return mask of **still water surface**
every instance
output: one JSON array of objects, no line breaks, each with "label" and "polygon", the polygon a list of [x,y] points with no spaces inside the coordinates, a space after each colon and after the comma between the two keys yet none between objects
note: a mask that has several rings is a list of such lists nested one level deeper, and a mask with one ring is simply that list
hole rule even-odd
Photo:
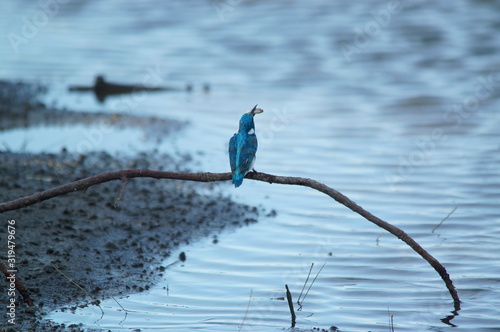
[{"label": "still water surface", "polygon": [[[128,314],[112,300],[103,301],[104,316],[95,306],[71,312],[52,311],[47,317],[59,323],[82,323],[85,327],[129,331],[199,330],[210,331],[279,331],[289,327],[290,320],[283,287],[287,283],[296,300],[313,262],[313,276],[325,265],[296,315],[299,329],[338,327],[342,331],[390,331],[389,316],[394,316],[394,331],[500,331],[500,111],[500,20],[500,6],[494,1],[456,1],[436,4],[430,1],[310,2],[288,1],[187,1],[164,2],[72,1],[49,10],[45,24],[40,3],[23,1],[2,4],[0,27],[2,36],[23,35],[24,19],[39,19],[37,31],[16,45],[4,37],[0,55],[0,78],[48,83],[47,102],[81,112],[123,113],[189,121],[187,129],[165,139],[149,136],[147,128],[115,128],[94,142],[88,137],[94,127],[83,124],[47,125],[0,132],[0,144],[14,151],[57,152],[63,147],[78,153],[87,139],[95,150],[135,154],[140,151],[187,152],[194,154],[198,171],[227,172],[227,141],[236,130],[240,114],[258,103],[266,112],[255,117],[259,148],[255,169],[275,174],[310,177],[334,187],[376,215],[402,228],[447,267],[463,302],[461,311],[447,325],[441,321],[453,311],[452,300],[436,272],[405,244],[321,194],[308,189],[265,184],[246,180],[238,190],[224,184],[219,190],[239,201],[277,211],[276,217],[262,216],[258,223],[208,239],[178,250],[187,253],[186,263],[170,265],[161,281],[147,292],[118,299]],[[97,74],[104,74],[109,81],[132,83],[152,82],[178,87],[193,84],[193,92],[152,93],[113,97],[100,104],[91,94],[67,92],[67,85],[90,85]],[[433,232],[434,227],[454,209],[453,214]],[[203,84],[210,84],[210,93],[203,93]]]}]

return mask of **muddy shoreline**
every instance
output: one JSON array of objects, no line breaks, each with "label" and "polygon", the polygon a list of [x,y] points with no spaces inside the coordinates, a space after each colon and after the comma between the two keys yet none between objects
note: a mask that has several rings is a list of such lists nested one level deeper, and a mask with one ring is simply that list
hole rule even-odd
[{"label": "muddy shoreline", "polygon": [[[33,308],[24,304],[21,296],[16,292],[16,325],[7,324],[7,311],[0,312],[0,331],[84,331],[83,327],[76,325],[58,325],[43,319],[44,313],[60,308],[73,311],[77,305],[94,305],[93,301],[147,290],[169,270],[161,263],[175,250],[200,238],[215,235],[224,229],[239,227],[257,221],[258,209],[235,203],[215,190],[213,184],[190,183],[183,181],[144,179],[130,180],[121,200],[115,205],[123,184],[119,181],[98,185],[83,191],[57,197],[26,208],[1,214],[0,241],[0,257],[5,261],[7,254],[7,228],[9,220],[15,220],[15,254],[17,275],[29,290],[34,303]],[[160,170],[188,171],[190,157],[181,158],[164,155],[141,153],[135,156],[114,156],[101,152],[82,154],[70,154],[64,150],[57,154],[36,154],[0,152],[0,201],[4,202],[96,174],[123,169],[140,168]],[[28,113],[23,118],[38,118],[33,112],[52,112],[34,98],[25,98],[23,102],[8,102],[11,111]],[[7,280],[1,286],[0,307],[5,309],[9,301]],[[179,124],[172,120],[172,131],[178,130]],[[13,120],[2,120],[3,131],[10,127],[5,121]],[[68,279],[72,280],[90,294],[92,298]],[[0,96],[6,98],[5,90]]]}]

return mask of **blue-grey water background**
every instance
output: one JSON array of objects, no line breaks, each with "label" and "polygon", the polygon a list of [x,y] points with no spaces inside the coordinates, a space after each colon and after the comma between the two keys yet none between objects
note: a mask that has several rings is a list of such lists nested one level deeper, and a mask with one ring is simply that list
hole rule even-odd
[{"label": "blue-grey water background", "polygon": [[[262,216],[258,222],[178,249],[188,255],[186,263],[169,266],[160,282],[144,292],[117,299],[128,312],[127,316],[114,300],[103,301],[104,316],[97,307],[48,313],[48,318],[60,323],[81,323],[87,328],[152,331],[280,331],[290,326],[290,314],[283,294],[287,283],[296,299],[313,262],[313,275],[326,263],[298,313],[297,326],[302,329],[338,327],[342,331],[390,331],[389,316],[393,316],[395,331],[500,331],[500,99],[500,3],[496,1],[333,1],[145,1],[54,1],[4,1],[0,11],[0,79],[47,83],[46,103],[69,110],[164,117],[189,122],[188,128],[165,139],[151,134],[147,128],[111,128],[81,123],[20,128],[0,132],[2,150],[58,153],[62,147],[76,153],[93,150],[124,154],[165,152],[193,154],[195,171],[228,172],[227,143],[242,113],[258,103],[266,112],[255,117],[259,148],[255,169],[273,174],[310,177],[337,189],[379,217],[402,228],[447,267],[462,300],[462,309],[447,325],[441,321],[453,311],[452,300],[437,273],[405,244],[322,194],[306,188],[280,186],[246,180],[239,189],[223,183],[216,189],[236,200],[277,212],[277,216]],[[109,81],[177,86],[193,85],[193,92],[137,94],[111,98],[100,104],[92,94],[67,92],[68,85],[91,85],[97,74],[104,74]],[[203,84],[210,84],[210,93],[203,92]],[[452,211],[440,227],[433,229]],[[175,261],[176,253],[164,265]]]}]

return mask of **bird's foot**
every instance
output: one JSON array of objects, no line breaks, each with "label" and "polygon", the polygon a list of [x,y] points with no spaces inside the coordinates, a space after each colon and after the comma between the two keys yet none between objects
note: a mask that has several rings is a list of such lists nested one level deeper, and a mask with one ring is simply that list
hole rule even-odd
[{"label": "bird's foot", "polygon": [[253,173],[257,173],[258,172],[254,169],[253,168],[251,172]]}]

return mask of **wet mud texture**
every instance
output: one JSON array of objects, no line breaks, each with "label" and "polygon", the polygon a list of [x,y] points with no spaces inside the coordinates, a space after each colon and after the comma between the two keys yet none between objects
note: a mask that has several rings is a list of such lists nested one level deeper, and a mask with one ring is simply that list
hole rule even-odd
[{"label": "wet mud texture", "polygon": [[[43,320],[43,314],[57,308],[76,309],[75,304],[90,305],[94,301],[113,296],[118,299],[123,295],[146,290],[169,271],[162,264],[172,251],[200,238],[218,234],[221,230],[239,227],[256,221],[258,214],[256,209],[235,203],[213,190],[214,184],[141,178],[130,180],[122,198],[115,207],[115,202],[122,188],[122,182],[118,181],[103,184],[45,201],[29,207],[0,214],[0,259],[7,259],[7,232],[8,220],[15,220],[15,248],[17,275],[30,291],[35,306],[27,307],[20,295],[16,294],[16,325],[7,324],[8,283],[2,275],[0,285],[0,331],[83,331],[79,325],[63,326]],[[134,157],[111,156],[105,153],[91,153],[84,155],[73,155],[68,153],[32,155],[0,151],[0,201],[4,202],[97,174],[121,169],[140,168],[174,171],[187,171],[187,165],[193,162],[188,156],[176,156],[174,161],[169,155],[141,154]],[[149,123],[158,123],[157,119],[141,120],[116,115],[81,113],[53,109],[38,101],[35,95],[43,93],[43,88],[23,83],[0,82],[0,130],[58,123],[92,123],[107,118],[111,126],[140,125],[150,134],[151,130]],[[170,120],[162,120],[158,135],[164,137],[186,125]],[[91,298],[59,272],[64,274],[91,294]]]},{"label": "wet mud texture", "polygon": [[[55,267],[77,283],[97,299],[113,296],[118,298],[125,294],[147,290],[159,277],[169,272],[160,264],[174,249],[202,237],[212,236],[227,228],[240,226],[257,221],[257,210],[237,204],[219,195],[209,196],[199,195],[196,190],[201,188],[210,191],[210,185],[177,181],[141,178],[130,180],[123,197],[115,208],[115,201],[122,187],[122,182],[118,181],[97,185],[86,190],[54,198],[29,207],[1,214],[0,240],[1,256],[5,260],[7,252],[7,221],[14,219],[16,230],[16,260],[19,277],[30,291],[35,304],[34,309],[22,304],[22,298],[17,296],[16,319],[18,331],[39,331],[50,330],[50,323],[41,321],[39,317],[43,312],[78,302],[90,304],[92,299],[55,269]],[[85,158],[66,155],[31,155],[4,153],[0,155],[0,201],[4,202],[88,176],[114,170],[133,168],[162,169],[161,165],[173,164],[165,155],[151,163],[151,157],[118,160],[104,153],[92,155]],[[0,309],[7,306],[7,281],[1,286]],[[5,313],[0,313],[1,320],[5,320]]]}]

